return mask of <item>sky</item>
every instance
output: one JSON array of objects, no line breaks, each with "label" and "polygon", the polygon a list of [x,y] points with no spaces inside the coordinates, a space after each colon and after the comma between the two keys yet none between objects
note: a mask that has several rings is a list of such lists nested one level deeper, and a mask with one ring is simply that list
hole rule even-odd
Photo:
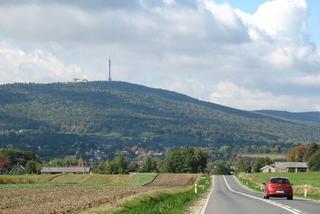
[{"label": "sky", "polygon": [[73,0],[66,1],[59,0],[0,0],[0,84],[19,82],[34,82],[41,83],[70,81],[76,77],[91,80],[107,80],[108,58],[112,60],[112,80],[123,81],[176,91],[199,99],[245,110],[269,109],[298,112],[305,111],[320,111],[320,0],[252,0],[248,1],[228,0]]}]

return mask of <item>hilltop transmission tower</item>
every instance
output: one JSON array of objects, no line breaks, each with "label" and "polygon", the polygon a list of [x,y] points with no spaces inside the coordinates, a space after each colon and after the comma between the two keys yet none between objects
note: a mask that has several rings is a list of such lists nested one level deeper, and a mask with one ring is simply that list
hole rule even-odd
[{"label": "hilltop transmission tower", "polygon": [[111,60],[110,57],[108,63],[109,61],[109,72],[108,81],[111,82],[112,81],[111,74]]}]

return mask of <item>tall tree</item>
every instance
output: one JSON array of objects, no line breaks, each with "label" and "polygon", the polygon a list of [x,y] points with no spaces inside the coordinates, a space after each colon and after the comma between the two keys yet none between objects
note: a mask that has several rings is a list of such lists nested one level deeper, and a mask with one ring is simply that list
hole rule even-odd
[{"label": "tall tree", "polygon": [[310,159],[308,163],[309,166],[311,171],[320,171],[320,150],[319,150],[313,154]]},{"label": "tall tree", "polygon": [[268,157],[264,157],[266,158],[256,158],[252,165],[252,168],[253,172],[260,172],[260,169],[264,166],[268,165],[272,163],[272,160]]},{"label": "tall tree", "polygon": [[289,161],[296,162],[300,162],[304,161],[304,157],[306,152],[306,147],[302,145],[299,145],[289,150],[287,154],[287,160]]},{"label": "tall tree", "polygon": [[116,157],[112,162],[112,163],[114,167],[114,172],[116,172],[111,174],[127,174],[129,172],[128,167],[129,164],[127,160],[122,156],[121,156]]},{"label": "tall tree", "polygon": [[30,174],[39,174],[41,169],[41,164],[38,162],[31,160],[32,161],[28,161],[25,167],[25,173]]},{"label": "tall tree", "polygon": [[247,162],[240,161],[238,164],[238,170],[239,172],[243,172],[247,173],[251,172],[251,168],[252,169],[250,164],[246,163]]},{"label": "tall tree", "polygon": [[319,147],[318,144],[314,143],[312,144],[307,147],[307,151],[306,151],[304,156],[304,160],[308,161],[312,156],[312,155],[320,149],[320,145]]},{"label": "tall tree", "polygon": [[155,161],[156,160],[154,160],[149,156],[147,156],[144,160],[141,168],[141,172],[156,172],[157,170],[157,165]]}]

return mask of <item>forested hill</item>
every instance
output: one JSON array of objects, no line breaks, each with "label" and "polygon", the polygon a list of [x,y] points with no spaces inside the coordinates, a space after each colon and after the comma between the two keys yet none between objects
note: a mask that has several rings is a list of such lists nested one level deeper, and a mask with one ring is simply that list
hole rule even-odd
[{"label": "forested hill", "polygon": [[300,112],[296,113],[284,111],[265,110],[258,110],[260,111],[255,111],[261,113],[262,113],[266,115],[280,117],[285,119],[299,121],[315,123],[320,123],[320,112]]},{"label": "forested hill", "polygon": [[12,146],[35,151],[46,157],[58,155],[74,154],[77,150],[84,151],[87,155],[99,153],[106,155],[126,147],[134,147],[149,148],[163,152],[166,148],[184,145],[197,146],[217,146],[226,144],[237,145],[258,145],[298,143],[307,143],[320,140],[320,125],[316,123],[306,123],[302,121],[295,121],[260,113],[243,111],[197,100],[187,96],[173,92],[122,82],[87,82],[81,83],[27,84],[9,84],[0,86],[0,146]]}]

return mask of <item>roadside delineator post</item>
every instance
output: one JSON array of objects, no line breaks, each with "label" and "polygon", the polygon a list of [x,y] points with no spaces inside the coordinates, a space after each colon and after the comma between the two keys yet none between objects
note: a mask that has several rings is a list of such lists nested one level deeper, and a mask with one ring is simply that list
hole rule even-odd
[{"label": "roadside delineator post", "polygon": [[307,185],[308,184],[304,185],[304,197],[307,197]]},{"label": "roadside delineator post", "polygon": [[194,190],[195,194],[197,194],[198,184],[196,182],[194,185]]}]

